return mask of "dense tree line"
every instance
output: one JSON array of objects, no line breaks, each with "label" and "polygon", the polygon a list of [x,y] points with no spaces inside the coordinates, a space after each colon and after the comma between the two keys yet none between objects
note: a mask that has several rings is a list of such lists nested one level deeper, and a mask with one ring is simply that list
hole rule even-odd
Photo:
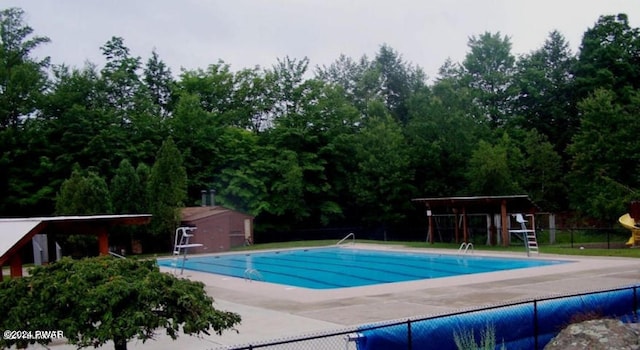
[{"label": "dense tree line", "polygon": [[[0,13],[0,216],[23,216],[81,212],[165,212],[172,206],[198,204],[200,189],[215,188],[218,203],[256,216],[257,230],[344,226],[374,227],[416,224],[422,212],[410,203],[412,197],[527,194],[547,211],[574,211],[587,216],[611,221],[626,210],[626,203],[638,196],[640,177],[640,29],[631,27],[625,14],[602,16],[585,32],[578,53],[572,53],[562,34],[554,30],[539,49],[519,57],[512,55],[510,38],[500,33],[485,33],[469,38],[467,55],[462,62],[446,61],[431,84],[423,71],[386,44],[372,57],[338,57],[332,65],[309,68],[309,59],[284,57],[268,68],[255,67],[234,71],[222,60],[200,69],[172,73],[155,51],[145,60],[131,55],[123,38],[114,37],[100,48],[106,61],[102,68],[88,62],[84,67],[68,67],[33,58],[32,51],[50,40],[33,34],[20,9],[12,8]],[[84,181],[92,194],[84,193],[86,208],[77,208],[62,200],[69,186]],[[166,222],[156,222],[156,230],[166,230]]]}]

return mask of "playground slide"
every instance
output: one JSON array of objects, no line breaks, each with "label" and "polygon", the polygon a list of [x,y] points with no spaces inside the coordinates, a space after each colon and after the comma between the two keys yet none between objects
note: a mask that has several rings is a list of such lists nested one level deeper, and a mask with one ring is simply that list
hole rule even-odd
[{"label": "playground slide", "polygon": [[633,246],[640,245],[640,223],[636,226],[635,220],[627,213],[620,217],[619,221],[622,226],[630,230],[632,234],[626,245]]}]

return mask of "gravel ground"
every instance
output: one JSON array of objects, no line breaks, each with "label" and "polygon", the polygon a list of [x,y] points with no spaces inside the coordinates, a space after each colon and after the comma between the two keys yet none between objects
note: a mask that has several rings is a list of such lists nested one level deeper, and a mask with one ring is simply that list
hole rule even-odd
[{"label": "gravel ground", "polygon": [[627,324],[615,319],[600,319],[581,322],[570,325],[563,330],[546,345],[545,350],[576,350],[580,349],[603,350],[640,349],[640,324]]}]

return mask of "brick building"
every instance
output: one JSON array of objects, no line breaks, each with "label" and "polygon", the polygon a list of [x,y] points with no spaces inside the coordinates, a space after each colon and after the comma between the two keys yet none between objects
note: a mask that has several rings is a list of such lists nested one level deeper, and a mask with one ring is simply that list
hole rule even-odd
[{"label": "brick building", "polygon": [[228,251],[230,248],[253,243],[253,216],[221,206],[213,206],[187,207],[182,209],[181,216],[181,225],[195,227],[194,236],[190,239],[190,243],[199,243],[204,246],[189,249],[189,253],[212,253]]}]

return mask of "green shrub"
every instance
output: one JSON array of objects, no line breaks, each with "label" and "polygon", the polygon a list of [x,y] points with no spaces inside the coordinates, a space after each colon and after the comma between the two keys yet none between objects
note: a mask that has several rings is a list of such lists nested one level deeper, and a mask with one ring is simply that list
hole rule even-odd
[{"label": "green shrub", "polygon": [[[454,340],[458,350],[476,350],[480,349],[487,350],[493,350],[496,348],[495,327],[492,325],[487,324],[480,334],[480,342],[478,345],[473,329],[468,330],[454,331]],[[506,349],[504,341],[500,349]]]}]

